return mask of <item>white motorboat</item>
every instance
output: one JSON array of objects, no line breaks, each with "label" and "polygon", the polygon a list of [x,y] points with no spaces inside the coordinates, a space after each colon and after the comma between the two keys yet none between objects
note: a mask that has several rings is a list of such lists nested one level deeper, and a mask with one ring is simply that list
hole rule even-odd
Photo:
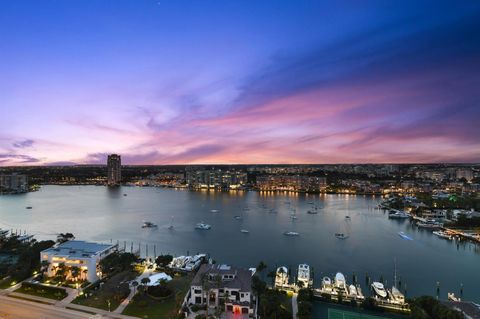
[{"label": "white motorboat", "polygon": [[405,219],[410,218],[410,215],[408,213],[401,211],[390,211],[388,217],[388,218],[393,219]]},{"label": "white motorboat", "polygon": [[387,292],[383,284],[379,282],[373,282],[371,286],[374,291],[379,297],[386,298],[387,296]]},{"label": "white motorboat", "polygon": [[357,287],[356,289],[355,285],[351,284],[349,287],[349,292],[350,296],[355,297],[356,297],[358,293],[357,291]]},{"label": "white motorboat", "polygon": [[332,284],[332,280],[328,277],[326,276],[322,278],[322,287],[330,287]]},{"label": "white motorboat", "polygon": [[203,222],[196,224],[195,228],[197,229],[204,230],[209,230],[211,227],[212,226]]},{"label": "white motorboat", "polygon": [[210,212],[214,213],[218,213],[221,212],[217,209],[211,209]]},{"label": "white motorboat", "polygon": [[169,230],[173,230],[174,229],[173,222],[174,217],[172,215],[171,220],[171,222],[169,226],[168,227]]},{"label": "white motorboat", "polygon": [[278,267],[276,271],[275,284],[276,287],[282,287],[288,285],[289,278],[288,273],[288,268],[284,266],[280,266],[282,267]]},{"label": "white motorboat", "polygon": [[245,234],[249,233],[249,231],[245,229],[241,229],[240,232]]},{"label": "white motorboat", "polygon": [[145,221],[141,227],[144,228],[156,228],[157,226],[157,225],[151,222],[147,221]]},{"label": "white motorboat", "polygon": [[238,215],[237,215],[233,217],[237,220],[241,220],[242,218],[242,216]]},{"label": "white motorboat", "polygon": [[437,236],[441,238],[448,239],[448,240],[452,240],[452,236],[447,233],[447,232],[439,230],[440,231],[433,231],[432,233]]},{"label": "white motorboat", "polygon": [[313,282],[311,275],[310,268],[308,264],[300,264],[298,267],[297,280],[299,283],[299,287],[303,288],[307,288],[312,286]]},{"label": "white motorboat", "polygon": [[405,297],[396,286],[392,286],[391,294],[394,300],[399,303],[404,303],[405,301]]},{"label": "white motorboat", "polygon": [[299,233],[298,232],[288,231],[284,233],[284,235],[289,236],[299,236]]},{"label": "white motorboat", "polygon": [[346,280],[343,274],[339,272],[335,275],[335,286],[336,288],[345,290],[347,286],[346,285]]}]

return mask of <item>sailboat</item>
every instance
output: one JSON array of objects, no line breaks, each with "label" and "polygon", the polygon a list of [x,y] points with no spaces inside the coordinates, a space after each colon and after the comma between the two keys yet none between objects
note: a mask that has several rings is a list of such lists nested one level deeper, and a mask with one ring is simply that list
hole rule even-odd
[{"label": "sailboat", "polygon": [[346,220],[343,225],[343,230],[344,228],[343,232],[342,230],[336,233],[335,232],[335,237],[339,239],[346,239],[350,236],[349,235],[347,231],[346,224]]},{"label": "sailboat", "polygon": [[174,230],[173,221],[174,217],[172,215],[171,220],[171,222],[169,226],[168,225],[168,229],[172,230],[173,228]]},{"label": "sailboat", "polygon": [[394,283],[391,290],[391,296],[394,301],[402,304],[405,302],[405,298],[404,294],[402,294],[400,290],[396,287],[397,283],[397,274],[396,263],[396,259],[394,259]]}]

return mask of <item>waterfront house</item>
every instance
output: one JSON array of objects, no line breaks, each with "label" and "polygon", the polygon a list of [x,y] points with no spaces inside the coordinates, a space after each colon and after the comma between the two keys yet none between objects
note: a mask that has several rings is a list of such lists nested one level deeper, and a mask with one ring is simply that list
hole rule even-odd
[{"label": "waterfront house", "polygon": [[117,245],[107,244],[102,244],[84,241],[72,240],[54,246],[41,252],[40,257],[42,263],[46,262],[48,266],[45,272],[48,277],[54,277],[59,267],[62,263],[65,267],[78,267],[80,270],[80,279],[94,282],[101,278],[101,272],[99,268],[99,264],[101,260],[113,252],[117,251]]},{"label": "waterfront house", "polygon": [[223,302],[225,312],[246,315],[253,317],[255,313],[255,303],[251,285],[252,281],[252,275],[251,271],[226,265],[221,265],[203,264],[200,268],[192,281],[190,289],[190,295],[188,299],[188,304],[205,305],[210,309],[218,309]]}]

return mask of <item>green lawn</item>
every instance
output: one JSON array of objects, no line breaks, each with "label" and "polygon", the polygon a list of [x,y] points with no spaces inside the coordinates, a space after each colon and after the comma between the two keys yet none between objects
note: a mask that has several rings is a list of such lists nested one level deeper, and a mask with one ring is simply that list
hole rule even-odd
[{"label": "green lawn", "polygon": [[123,314],[143,318],[177,318],[176,314],[189,288],[192,276],[184,276],[180,277],[176,277],[169,283],[171,288],[175,290],[175,295],[163,301],[154,300],[149,297],[140,290],[135,296],[123,312]]},{"label": "green lawn", "polygon": [[68,295],[65,290],[65,289],[54,287],[31,284],[25,285],[22,284],[22,286],[14,291],[15,292],[46,298],[56,300],[60,300],[64,299]]},{"label": "green lawn", "polygon": [[365,314],[357,313],[335,309],[328,309],[328,319],[385,319],[385,317],[379,317]]},{"label": "green lawn", "polygon": [[91,291],[86,294],[79,296],[72,301],[73,303],[105,310],[113,310],[117,308],[124,299],[128,296],[129,292],[128,284],[121,282],[134,279],[138,273],[130,271],[125,271],[114,276],[104,283],[101,288],[94,291]]}]

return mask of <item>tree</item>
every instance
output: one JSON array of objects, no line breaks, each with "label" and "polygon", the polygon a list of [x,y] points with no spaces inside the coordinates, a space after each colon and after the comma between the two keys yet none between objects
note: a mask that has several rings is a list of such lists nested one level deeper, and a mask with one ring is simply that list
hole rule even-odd
[{"label": "tree", "polygon": [[81,273],[81,269],[79,267],[75,266],[71,266],[70,269],[70,273],[74,280],[77,281],[79,276]]},{"label": "tree", "polygon": [[135,255],[131,253],[124,253],[116,252],[109,255],[100,261],[100,268],[103,274],[109,277],[117,273],[124,271],[132,271],[134,262],[136,262],[137,259]]},{"label": "tree", "polygon": [[75,238],[75,236],[71,233],[61,233],[57,235],[57,241],[58,243],[62,243],[66,242],[70,240],[74,240]]},{"label": "tree", "polygon": [[146,288],[147,286],[150,282],[150,278],[146,277],[145,277],[141,279],[141,283],[143,286],[144,292],[146,292]]},{"label": "tree", "polygon": [[156,258],[155,263],[159,266],[165,267],[166,266],[173,260],[173,256],[169,255],[161,255]]},{"label": "tree", "polygon": [[260,261],[256,268],[257,272],[261,272],[267,268],[267,265],[262,261]]}]

